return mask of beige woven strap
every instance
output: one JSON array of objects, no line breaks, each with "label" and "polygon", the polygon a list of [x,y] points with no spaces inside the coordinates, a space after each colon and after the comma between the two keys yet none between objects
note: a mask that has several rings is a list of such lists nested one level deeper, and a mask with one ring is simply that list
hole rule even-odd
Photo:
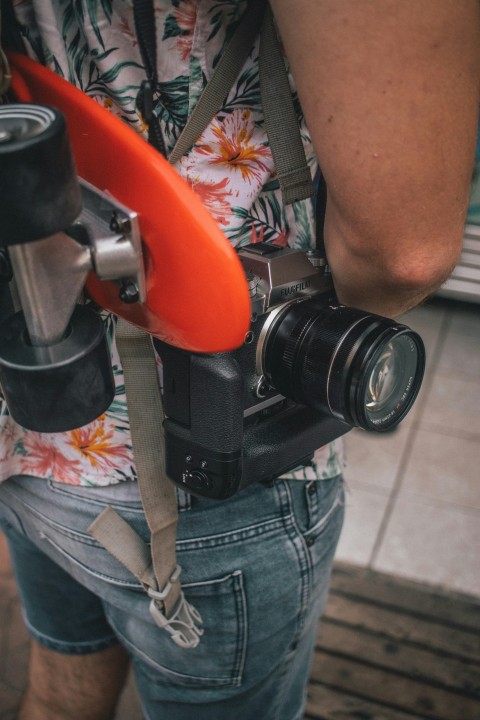
[{"label": "beige woven strap", "polygon": [[285,205],[311,197],[314,193],[312,178],[307,162],[286,68],[271,9],[268,4],[265,12],[261,35],[259,64],[261,97],[267,132],[277,175]]},{"label": "beige woven strap", "polygon": [[180,158],[188,152],[222,106],[250,52],[254,41],[259,32],[266,2],[262,0],[252,0],[233,35],[223,52],[211,77],[201,95],[190,117],[182,131],[168,159],[171,164],[175,164]]},{"label": "beige woven strap", "polygon": [[222,106],[251,50],[253,43],[261,28],[260,56],[259,60],[260,86],[266,128],[284,203],[288,204],[311,197],[314,193],[311,175],[306,158],[287,73],[270,6],[263,0],[252,1],[220,59],[214,72],[184,128],[169,158],[169,162],[173,164],[189,151]]},{"label": "beige woven strap", "polygon": [[174,486],[167,478],[164,469],[163,410],[155,357],[150,336],[118,318],[116,336],[118,349],[123,367],[133,449],[141,498],[151,535],[151,552],[146,544],[128,524],[111,508],[106,508],[90,527],[88,532],[138,578],[151,598],[150,611],[156,622],[168,631],[176,643],[183,647],[196,647],[203,631],[199,629],[200,616],[184,597],[179,580],[180,570],[176,562],[176,532],[178,513]]}]

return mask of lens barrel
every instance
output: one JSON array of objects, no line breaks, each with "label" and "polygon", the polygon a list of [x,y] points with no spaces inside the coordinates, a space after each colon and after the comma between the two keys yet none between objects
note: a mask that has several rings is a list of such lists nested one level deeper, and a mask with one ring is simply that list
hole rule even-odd
[{"label": "lens barrel", "polygon": [[425,365],[425,350],[420,336],[406,326],[389,319],[349,307],[326,305],[323,297],[315,296],[286,306],[270,326],[263,341],[262,354],[262,370],[269,383],[285,396],[298,402],[330,413],[348,424],[380,432],[390,430],[407,414],[417,396],[423,377]]}]

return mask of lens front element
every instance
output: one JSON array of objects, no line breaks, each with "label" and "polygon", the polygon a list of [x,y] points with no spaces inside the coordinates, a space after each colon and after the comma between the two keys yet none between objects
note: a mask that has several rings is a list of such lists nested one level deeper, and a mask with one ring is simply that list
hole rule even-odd
[{"label": "lens front element", "polygon": [[373,429],[388,429],[405,415],[413,402],[416,393],[412,396],[412,389],[417,379],[417,372],[419,364],[423,365],[419,356],[419,349],[416,339],[410,331],[406,330],[395,335],[389,340],[383,339],[366,372],[364,386],[360,382],[359,413],[363,419],[362,426]]},{"label": "lens front element", "polygon": [[425,363],[425,354],[422,339],[406,326],[386,318],[348,307],[327,305],[317,296],[289,305],[270,327],[263,344],[262,354],[263,372],[269,382],[282,394],[298,402],[330,413],[349,424],[380,432],[394,427],[406,414],[412,405],[422,382]]}]

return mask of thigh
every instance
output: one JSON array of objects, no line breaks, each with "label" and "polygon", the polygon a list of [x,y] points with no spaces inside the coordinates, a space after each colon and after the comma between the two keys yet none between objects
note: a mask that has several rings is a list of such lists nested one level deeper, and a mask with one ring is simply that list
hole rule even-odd
[{"label": "thigh", "polygon": [[0,500],[7,501],[19,529],[73,577],[101,599],[109,624],[133,657],[146,718],[188,719],[196,709],[202,720],[231,719],[291,720],[300,717],[318,617],[325,601],[332,558],[340,530],[342,515],[342,485],[340,479],[310,483],[279,480],[271,487],[256,484],[224,503],[194,499],[191,509],[180,514],[177,551],[185,594],[203,617],[204,634],[198,648],[186,650],[176,647],[165,633],[154,625],[148,611],[149,601],[134,577],[87,534],[87,527],[108,501],[147,540],[148,531],[138,495],[117,486],[101,489],[59,487],[23,478],[0,487]]},{"label": "thigh", "polygon": [[31,636],[42,646],[56,652],[75,655],[95,653],[118,643],[116,636],[106,618],[102,601],[73,578],[37,547],[33,542],[13,528],[9,521],[4,518],[0,524],[7,538],[17,586],[23,607],[24,621]]}]

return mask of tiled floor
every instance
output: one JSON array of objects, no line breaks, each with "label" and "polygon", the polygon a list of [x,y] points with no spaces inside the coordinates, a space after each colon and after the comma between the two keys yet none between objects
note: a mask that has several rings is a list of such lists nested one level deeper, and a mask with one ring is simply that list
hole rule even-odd
[{"label": "tiled floor", "polygon": [[403,320],[421,334],[427,346],[428,360],[426,377],[416,405],[400,427],[390,435],[376,436],[356,430],[347,435],[347,517],[337,556],[341,560],[352,562],[378,570],[480,596],[480,305],[436,299],[406,315]]}]

